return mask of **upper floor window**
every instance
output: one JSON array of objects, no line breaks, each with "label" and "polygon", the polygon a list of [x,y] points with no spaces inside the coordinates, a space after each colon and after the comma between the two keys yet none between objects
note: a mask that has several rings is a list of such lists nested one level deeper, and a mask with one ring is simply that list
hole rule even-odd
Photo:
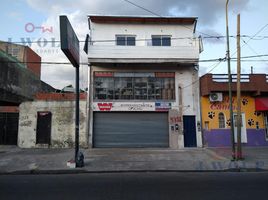
[{"label": "upper floor window", "polygon": [[171,46],[171,36],[163,35],[152,35],[152,46]]},{"label": "upper floor window", "polygon": [[117,35],[116,38],[116,45],[121,46],[135,46],[135,36],[131,35]]},{"label": "upper floor window", "polygon": [[175,73],[171,72],[157,72],[153,73],[149,72],[140,73],[122,72],[94,72],[94,99],[99,100],[175,100]]}]

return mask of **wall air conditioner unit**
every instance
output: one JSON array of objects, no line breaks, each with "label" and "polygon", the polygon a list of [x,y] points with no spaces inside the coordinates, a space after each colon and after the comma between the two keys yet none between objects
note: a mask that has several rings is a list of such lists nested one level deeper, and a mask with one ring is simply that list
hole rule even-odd
[{"label": "wall air conditioner unit", "polygon": [[210,103],[211,102],[221,102],[223,100],[223,96],[222,93],[211,93],[209,96]]}]

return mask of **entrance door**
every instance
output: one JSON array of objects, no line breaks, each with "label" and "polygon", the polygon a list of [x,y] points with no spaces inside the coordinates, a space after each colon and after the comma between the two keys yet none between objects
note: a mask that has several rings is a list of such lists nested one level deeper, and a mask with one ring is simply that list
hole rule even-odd
[{"label": "entrance door", "polygon": [[[245,113],[241,113],[241,142],[243,143],[247,143],[246,125],[245,117]],[[238,114],[234,113],[234,131],[235,139],[235,143],[237,143],[237,115]]]},{"label": "entrance door", "polygon": [[18,127],[18,122],[19,114],[17,113],[0,113],[0,144],[5,145],[17,145]]},{"label": "entrance door", "polygon": [[0,113],[0,144],[5,144],[6,126],[6,120],[5,113]]},{"label": "entrance door", "polygon": [[195,147],[197,146],[196,137],[196,129],[195,116],[183,116],[183,121],[184,137],[184,146],[187,147]]},{"label": "entrance door", "polygon": [[37,121],[37,132],[36,143],[39,144],[50,144],[51,132],[51,119],[52,115],[51,112],[38,112]]}]

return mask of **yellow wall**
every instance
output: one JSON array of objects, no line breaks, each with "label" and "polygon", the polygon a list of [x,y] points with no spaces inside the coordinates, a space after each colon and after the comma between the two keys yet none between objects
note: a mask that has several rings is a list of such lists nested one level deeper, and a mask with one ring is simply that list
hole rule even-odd
[{"label": "yellow wall", "polygon": [[[202,97],[201,96],[202,118],[202,122],[204,129],[205,127],[205,122],[206,120],[209,124],[209,129],[219,129],[218,114],[222,112],[224,114],[226,123],[230,119],[229,108],[229,99],[228,95],[224,95],[223,97],[223,101],[221,102],[210,102],[209,97],[210,96]],[[247,96],[241,96],[241,112],[245,114],[245,118],[246,128],[256,128],[256,122],[260,123],[259,124],[259,128],[264,128],[264,117],[262,113],[260,112],[256,112],[255,109],[255,101],[253,97]],[[233,97],[233,111],[236,112],[237,110],[237,102],[236,97]],[[230,128],[230,126],[225,123],[225,128]]]}]

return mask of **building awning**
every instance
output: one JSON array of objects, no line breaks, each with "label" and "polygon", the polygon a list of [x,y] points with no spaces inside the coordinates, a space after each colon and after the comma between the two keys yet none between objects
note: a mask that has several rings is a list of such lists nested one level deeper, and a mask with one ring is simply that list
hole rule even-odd
[{"label": "building awning", "polygon": [[255,98],[255,107],[257,111],[268,111],[268,97],[258,97],[260,98]]}]

